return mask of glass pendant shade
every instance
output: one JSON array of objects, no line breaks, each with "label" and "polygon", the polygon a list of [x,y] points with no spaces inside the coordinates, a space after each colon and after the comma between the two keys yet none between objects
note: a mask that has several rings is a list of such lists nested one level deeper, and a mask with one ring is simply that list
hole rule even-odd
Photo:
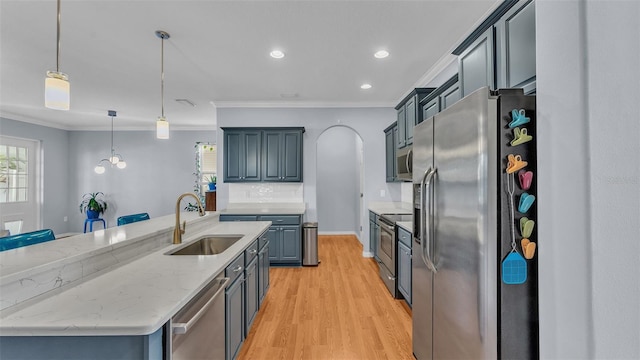
[{"label": "glass pendant shade", "polygon": [[124,161],[119,161],[116,166],[120,169],[122,169],[126,168],[126,162]]},{"label": "glass pendant shade", "polygon": [[159,117],[156,123],[157,129],[156,127],[157,133],[156,135],[158,139],[169,139],[169,122],[163,117]]},{"label": "glass pendant shade", "polygon": [[105,167],[101,165],[97,165],[94,169],[94,171],[98,174],[103,174],[105,171]]},{"label": "glass pendant shade", "polygon": [[109,158],[109,162],[114,165],[118,164],[120,160],[118,156],[117,155],[113,155],[113,156]]},{"label": "glass pendant shade", "polygon": [[70,84],[67,75],[63,73],[52,71],[48,71],[45,81],[45,107],[57,110],[69,110],[70,106]]}]

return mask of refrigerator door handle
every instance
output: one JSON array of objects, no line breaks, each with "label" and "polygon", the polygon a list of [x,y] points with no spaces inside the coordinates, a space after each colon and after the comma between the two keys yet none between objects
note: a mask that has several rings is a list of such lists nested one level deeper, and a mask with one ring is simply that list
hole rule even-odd
[{"label": "refrigerator door handle", "polygon": [[425,199],[428,193],[429,198],[426,204],[428,209],[426,223],[425,232],[426,234],[425,239],[427,239],[425,246],[426,252],[426,257],[429,262],[428,266],[430,267],[431,271],[435,274],[437,271],[432,253],[434,236],[434,226],[433,221],[435,209],[433,200],[434,196],[434,182],[433,182],[437,169],[434,168],[429,171],[425,179]]},{"label": "refrigerator door handle", "polygon": [[427,177],[431,171],[431,167],[425,171],[425,172],[421,180],[420,187],[420,197],[419,201],[420,207],[420,213],[419,217],[420,227],[419,226],[420,232],[419,236],[420,240],[420,251],[421,259],[430,270],[429,262],[425,255],[425,247],[426,243],[425,234],[426,236],[425,227],[425,219],[427,210],[424,205],[425,205],[425,182]]}]

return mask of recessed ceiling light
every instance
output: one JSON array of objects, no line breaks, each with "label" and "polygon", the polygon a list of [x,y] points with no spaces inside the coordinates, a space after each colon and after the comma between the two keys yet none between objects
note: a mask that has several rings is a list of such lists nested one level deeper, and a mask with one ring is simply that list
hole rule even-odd
[{"label": "recessed ceiling light", "polygon": [[389,52],[385,50],[378,50],[374,55],[375,58],[381,59],[385,58],[389,56]]},{"label": "recessed ceiling light", "polygon": [[373,88],[372,87],[372,85],[367,83],[363,84],[359,87],[362,89],[366,89],[365,90]]},{"label": "recessed ceiling light", "polygon": [[285,55],[282,51],[278,50],[274,50],[270,52],[270,55],[272,58],[279,59],[283,58]]}]

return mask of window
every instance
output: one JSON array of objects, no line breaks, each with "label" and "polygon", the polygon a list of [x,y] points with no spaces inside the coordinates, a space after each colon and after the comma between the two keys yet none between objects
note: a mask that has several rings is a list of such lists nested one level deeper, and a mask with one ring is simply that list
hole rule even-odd
[{"label": "window", "polygon": [[15,146],[0,145],[0,203],[25,202],[28,200],[28,148]]},{"label": "window", "polygon": [[210,177],[217,177],[217,148],[216,144],[204,143],[196,143],[196,165],[197,187],[201,196],[208,190],[208,185]]},{"label": "window", "polygon": [[0,230],[8,230],[13,234],[38,230],[41,225],[40,221],[41,185],[38,174],[39,169],[41,169],[40,158],[40,142],[36,140],[23,139],[4,136],[0,136]]}]

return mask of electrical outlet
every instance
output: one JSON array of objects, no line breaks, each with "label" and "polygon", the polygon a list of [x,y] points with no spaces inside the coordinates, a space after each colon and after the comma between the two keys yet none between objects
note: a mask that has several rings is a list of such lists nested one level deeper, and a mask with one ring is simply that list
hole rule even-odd
[{"label": "electrical outlet", "polygon": [[68,216],[64,216],[63,219],[64,222],[67,222],[68,220]]},{"label": "electrical outlet", "polygon": [[381,191],[380,189],[380,197],[384,197],[386,196],[386,192],[383,188]]}]

